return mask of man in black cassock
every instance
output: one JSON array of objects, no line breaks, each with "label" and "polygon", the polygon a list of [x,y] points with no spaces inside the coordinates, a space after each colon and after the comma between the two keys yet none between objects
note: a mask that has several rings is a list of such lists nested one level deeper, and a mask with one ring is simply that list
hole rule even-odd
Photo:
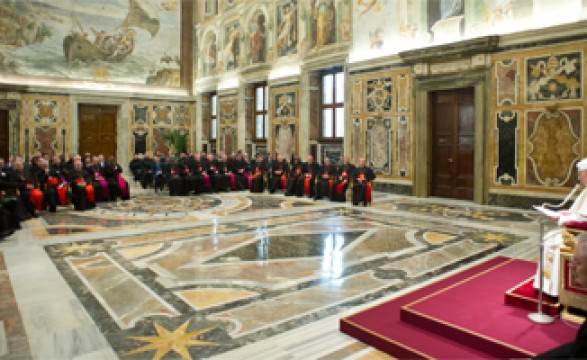
[{"label": "man in black cassock", "polygon": [[80,157],[73,159],[72,169],[68,173],[68,181],[71,187],[71,199],[75,210],[79,210],[81,211],[95,207],[95,192],[90,179],[85,177]]},{"label": "man in black cassock", "polygon": [[309,197],[314,197],[315,189],[316,178],[320,172],[320,166],[314,160],[313,156],[310,153],[307,157],[307,162],[303,164],[302,171],[303,175],[301,181],[298,181],[298,185],[296,196],[301,196],[305,195]]},{"label": "man in black cassock", "polygon": [[[291,162],[289,165],[289,175],[286,182],[285,196],[292,196],[297,195],[298,186],[299,182],[302,177],[303,164],[299,156],[295,156],[292,154]],[[303,187],[302,190],[303,193]]]},{"label": "man in black cassock", "polygon": [[350,181],[355,171],[355,165],[351,164],[348,155],[344,159],[343,165],[339,167],[337,172],[337,176],[331,196],[331,201],[346,202],[346,192]]},{"label": "man in black cassock", "polygon": [[264,191],[264,177],[267,170],[266,162],[264,160],[262,154],[257,154],[255,160],[252,160],[251,167],[252,173],[249,178],[250,188],[250,192],[254,192],[261,193]]},{"label": "man in black cassock", "polygon": [[337,175],[336,167],[331,164],[330,158],[325,158],[323,166],[320,169],[320,171],[317,177],[315,194],[314,199],[316,200],[325,198],[331,198],[333,190],[334,184],[334,180]]},{"label": "man in black cassock", "polygon": [[372,169],[366,166],[366,159],[361,157],[359,165],[355,170],[353,178],[353,205],[359,205],[360,202],[362,202],[364,206],[371,202],[371,183],[376,177]]},{"label": "man in black cassock", "polygon": [[286,160],[280,155],[277,155],[276,159],[272,159],[270,167],[271,167],[268,187],[269,189],[269,193],[273,194],[277,189],[283,189],[286,181],[286,173],[290,170]]}]

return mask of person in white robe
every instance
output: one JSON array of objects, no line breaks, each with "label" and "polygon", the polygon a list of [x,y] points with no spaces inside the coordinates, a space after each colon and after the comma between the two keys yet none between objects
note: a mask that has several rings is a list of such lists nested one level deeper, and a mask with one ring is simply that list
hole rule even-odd
[{"label": "person in white robe", "polygon": [[[568,210],[562,210],[555,212],[548,212],[548,216],[558,222],[559,228],[549,232],[544,236],[543,241],[544,250],[543,255],[543,292],[551,296],[557,297],[559,293],[559,272],[560,258],[559,251],[563,244],[563,234],[565,230],[565,224],[572,222],[583,222],[587,223],[587,187],[587,157],[577,163],[578,175],[578,179],[584,188]],[[539,289],[539,267],[534,280],[534,288]]]}]

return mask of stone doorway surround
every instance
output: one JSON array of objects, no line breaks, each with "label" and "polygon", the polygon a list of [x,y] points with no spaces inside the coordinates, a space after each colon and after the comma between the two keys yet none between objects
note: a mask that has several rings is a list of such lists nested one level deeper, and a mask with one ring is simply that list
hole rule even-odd
[{"label": "stone doorway surround", "polygon": [[475,117],[474,183],[474,202],[480,204],[486,204],[488,196],[488,144],[489,130],[487,124],[489,107],[488,100],[490,88],[490,69],[491,63],[489,54],[497,50],[499,36],[489,36],[450,44],[403,52],[399,54],[403,62],[412,66],[414,75],[415,120],[414,125],[414,179],[413,194],[418,197],[426,197],[430,196],[431,150],[431,130],[430,95],[432,91],[455,89],[469,87],[474,87]]}]

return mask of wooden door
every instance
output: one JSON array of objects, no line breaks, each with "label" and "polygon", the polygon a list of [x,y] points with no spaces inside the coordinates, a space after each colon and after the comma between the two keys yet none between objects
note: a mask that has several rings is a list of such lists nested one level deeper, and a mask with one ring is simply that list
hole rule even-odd
[{"label": "wooden door", "polygon": [[91,105],[79,105],[79,151],[82,155],[86,153],[97,154],[103,154],[106,160],[112,154],[116,159],[116,140],[117,136],[116,132],[117,108],[113,106]]},{"label": "wooden door", "polygon": [[431,146],[432,156],[430,194],[434,196],[472,200],[474,184],[473,172],[474,168],[474,89],[469,87],[464,89],[440,91],[431,93],[432,135],[432,142]]},{"label": "wooden door", "polygon": [[4,158],[6,162],[8,162],[9,154],[9,137],[8,110],[0,110],[0,157]]}]

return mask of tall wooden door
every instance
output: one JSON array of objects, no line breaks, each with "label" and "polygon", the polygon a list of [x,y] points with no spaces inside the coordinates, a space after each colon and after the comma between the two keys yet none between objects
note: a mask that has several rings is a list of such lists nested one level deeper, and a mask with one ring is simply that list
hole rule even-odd
[{"label": "tall wooden door", "polygon": [[6,162],[8,162],[9,152],[9,137],[8,110],[0,110],[0,157],[4,158]]},{"label": "tall wooden door", "polygon": [[438,91],[431,94],[432,133],[431,156],[432,162],[430,192],[431,196],[473,200],[474,186],[474,122],[474,88],[465,88],[454,90]]},{"label": "tall wooden door", "polygon": [[116,138],[117,108],[114,106],[91,105],[79,104],[79,151],[82,155],[86,153],[97,154],[103,154],[106,159],[112,155],[116,158]]}]

